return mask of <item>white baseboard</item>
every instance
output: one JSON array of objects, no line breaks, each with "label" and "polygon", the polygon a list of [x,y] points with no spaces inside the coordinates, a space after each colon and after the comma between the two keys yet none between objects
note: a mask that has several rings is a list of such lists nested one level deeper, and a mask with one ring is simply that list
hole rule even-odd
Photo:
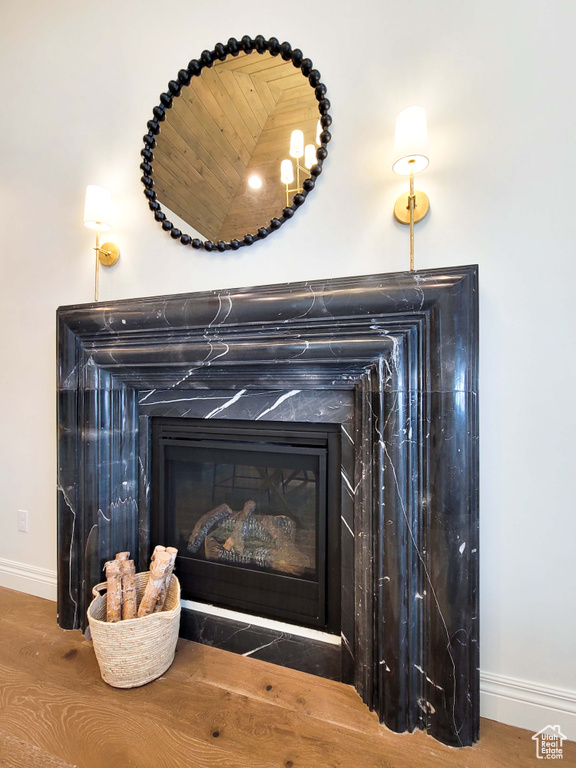
[{"label": "white baseboard", "polygon": [[[480,680],[481,704],[481,716],[535,732],[548,725],[559,725],[563,733],[571,740],[576,740],[576,691],[551,687],[526,681],[481,671]],[[6,559],[0,558],[0,586],[6,587],[55,601],[57,594],[57,574],[53,571]]]},{"label": "white baseboard", "polygon": [[50,570],[6,559],[0,557],[0,586],[16,590],[54,601],[57,599],[57,575],[55,571]]},{"label": "white baseboard", "polygon": [[551,687],[526,681],[485,672],[480,672],[481,716],[487,718],[526,729],[535,733],[548,725],[559,725],[563,733],[568,739],[576,741],[576,691]]}]

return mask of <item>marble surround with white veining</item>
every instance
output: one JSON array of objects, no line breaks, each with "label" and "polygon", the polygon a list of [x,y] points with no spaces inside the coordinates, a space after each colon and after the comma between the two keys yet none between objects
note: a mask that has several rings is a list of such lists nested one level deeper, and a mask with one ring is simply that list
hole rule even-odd
[{"label": "marble surround with white veining", "polygon": [[329,422],[341,424],[343,450],[342,500],[342,663],[348,665],[360,695],[388,726],[398,731],[424,728],[441,741],[458,746],[474,743],[479,731],[478,645],[477,268],[452,268],[139,299],[58,309],[59,451],[59,621],[64,628],[82,626],[92,584],[100,580],[101,565],[115,550],[130,549],[145,559],[148,533],[149,457],[149,418],[153,415],[205,418]]}]

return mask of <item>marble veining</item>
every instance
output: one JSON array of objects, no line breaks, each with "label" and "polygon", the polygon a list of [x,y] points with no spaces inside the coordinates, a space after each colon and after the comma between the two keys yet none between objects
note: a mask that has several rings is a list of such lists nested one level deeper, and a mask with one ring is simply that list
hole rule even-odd
[{"label": "marble veining", "polygon": [[237,621],[196,611],[185,611],[183,615],[183,634],[188,638],[200,643],[284,666],[311,674],[315,674],[335,680],[341,680],[341,657],[339,647],[316,640],[306,639],[290,633],[241,621]]},{"label": "marble veining", "polygon": [[421,728],[447,744],[470,745],[478,738],[479,708],[478,647],[478,332],[476,267],[454,267],[410,273],[384,274],[64,307],[58,309],[59,527],[59,621],[63,627],[83,626],[92,584],[100,580],[102,563],[121,548],[138,553],[140,568],[148,556],[150,476],[149,434],[152,417],[308,422],[339,424],[342,456],[341,559],[342,646],[331,651],[291,636],[271,635],[249,625],[226,625],[184,610],[183,624],[203,642],[229,644],[236,652],[352,681],[364,700],[390,728],[400,732]]}]

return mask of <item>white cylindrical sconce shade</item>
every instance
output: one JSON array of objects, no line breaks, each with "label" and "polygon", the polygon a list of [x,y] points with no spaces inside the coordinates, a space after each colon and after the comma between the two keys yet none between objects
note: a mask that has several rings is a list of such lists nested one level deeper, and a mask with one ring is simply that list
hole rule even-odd
[{"label": "white cylindrical sconce shade", "polygon": [[289,153],[293,158],[300,159],[304,154],[304,135],[302,131],[297,129],[291,132],[290,149]]},{"label": "white cylindrical sconce shade", "polygon": [[312,144],[308,144],[305,148],[304,155],[304,164],[305,168],[309,170],[316,162],[316,146]]},{"label": "white cylindrical sconce shade", "polygon": [[418,106],[412,106],[401,111],[397,117],[395,134],[393,170],[398,174],[406,175],[424,170],[429,165],[428,148],[427,123],[425,108]]},{"label": "white cylindrical sconce shade", "polygon": [[95,185],[88,185],[86,189],[86,194],[84,214],[84,224],[89,228],[100,231],[107,231],[111,229],[111,215],[110,194],[108,190],[102,187]]},{"label": "white cylindrical sconce shade", "polygon": [[294,173],[292,161],[288,159],[286,159],[281,162],[281,182],[285,184],[291,184],[294,180]]}]

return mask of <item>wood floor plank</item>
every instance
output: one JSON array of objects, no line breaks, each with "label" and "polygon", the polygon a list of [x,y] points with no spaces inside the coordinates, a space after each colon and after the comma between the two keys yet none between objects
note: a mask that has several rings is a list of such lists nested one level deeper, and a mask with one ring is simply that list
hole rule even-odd
[{"label": "wood floor plank", "polygon": [[14,693],[19,703],[0,709],[0,720],[3,728],[18,738],[30,740],[39,750],[46,750],[48,745],[64,759],[84,768],[109,768],[114,765],[138,768],[158,768],[162,766],[192,765],[201,768],[215,768],[221,766],[267,768],[266,763],[225,749],[221,745],[213,746],[206,741],[170,727],[170,712],[149,722],[125,710],[112,708],[105,710],[86,701],[80,702],[72,693],[54,686],[37,684],[32,686],[22,686]]},{"label": "wood floor plank", "polygon": [[[368,712],[353,689],[325,680],[292,672],[283,679],[285,670],[264,662],[254,665],[251,660],[181,640],[175,664],[165,675],[165,680],[172,683],[171,692],[164,702],[165,689],[157,685],[129,692],[111,690],[101,681],[91,646],[83,640],[81,634],[59,631],[49,643],[41,636],[34,636],[18,643],[14,627],[3,631],[0,624],[0,641],[7,650],[0,662],[0,670],[7,674],[6,664],[21,674],[25,671],[33,678],[42,675],[44,681],[72,687],[96,701],[102,690],[109,697],[132,695],[132,706],[142,707],[136,700],[144,698],[162,710],[170,706],[170,697],[175,696],[185,709],[183,728],[198,718],[202,722],[213,717],[215,729],[219,728],[218,714],[225,717],[229,725],[241,733],[251,730],[251,723],[259,718],[269,721],[268,730],[298,728],[312,739],[330,741],[329,735],[323,736],[326,722],[334,722],[344,729],[353,727],[348,721],[355,712],[357,731],[380,738],[382,730],[375,715]],[[318,686],[318,695],[311,695],[310,683]],[[306,719],[305,728],[298,723],[302,714]],[[225,686],[226,677],[235,681],[232,686]],[[369,727],[362,728],[362,717],[369,722]],[[238,664],[244,671],[244,675],[237,673]],[[315,717],[321,722],[310,725]],[[238,713],[238,701],[244,702]],[[62,674],[61,666],[65,666],[66,674]],[[324,688],[328,694],[319,695]]]},{"label": "wood floor plank", "polygon": [[[147,731],[150,723],[156,723],[159,730],[153,737],[164,744],[166,737],[162,720],[169,722],[171,738],[178,734],[178,744],[202,765],[219,765],[211,759],[223,750],[234,756],[239,765],[281,766],[274,745],[285,745],[287,757],[296,766],[317,766],[321,768],[348,768],[348,755],[362,750],[367,768],[381,768],[382,755],[378,744],[365,744],[365,737],[355,732],[342,729],[336,741],[331,728],[319,721],[303,717],[288,710],[263,704],[218,688],[182,681],[168,676],[152,685],[127,691],[111,689],[99,680],[88,692],[85,688],[77,694],[69,680],[66,686],[43,680],[40,685],[28,672],[10,670],[0,659],[0,673],[3,683],[0,693],[0,726],[21,738],[26,734],[39,747],[46,749],[52,744],[56,744],[55,752],[67,761],[91,746],[83,741],[83,734],[92,733],[95,766],[105,765],[121,756],[123,760],[133,759],[132,750],[140,748],[137,739],[131,744],[134,732]],[[99,749],[110,724],[109,710],[113,715],[113,732],[120,740],[111,753],[108,739],[106,751]],[[257,742],[264,762],[260,763],[253,753]],[[69,732],[71,719],[75,722],[72,737]],[[140,758],[143,766],[148,765],[147,755]],[[156,754],[149,765],[156,765]]]},{"label": "wood floor plank", "polygon": [[[102,682],[85,641],[79,641],[77,649],[71,648],[68,640],[45,642],[43,638],[28,638],[19,649],[11,627],[9,633],[0,627],[0,640],[7,650],[0,661],[0,675],[4,683],[0,697],[0,722],[5,723],[13,700],[34,696],[36,706],[39,698],[34,692],[33,681],[41,676],[43,680],[43,693],[55,685],[73,689],[61,693],[61,701],[67,701],[70,696],[90,700],[90,707],[111,707],[116,711],[130,710],[144,724],[161,712],[171,711],[171,722],[174,727],[195,734],[203,741],[210,743],[214,733],[219,732],[218,746],[223,747],[229,742],[237,752],[248,760],[253,748],[254,738],[269,737],[274,743],[299,730],[294,740],[299,743],[299,750],[305,757],[305,763],[311,762],[320,766],[324,765],[325,751],[331,752],[330,737],[318,732],[316,728],[308,723],[299,725],[297,716],[286,710],[278,710],[263,703],[232,694],[228,691],[191,680],[189,672],[183,678],[176,665],[166,674],[165,679],[145,688],[123,691],[111,689]],[[32,688],[22,692],[21,685],[25,679]],[[340,765],[340,761],[335,757],[328,765]],[[20,711],[13,724],[22,722]],[[70,760],[70,754],[64,752],[63,757]],[[69,672],[75,666],[76,672]],[[225,660],[231,655],[224,654]]]},{"label": "wood floor plank", "polygon": [[[367,734],[378,734],[381,728],[377,715],[369,711],[354,688],[328,679],[310,676],[294,670],[232,654],[226,663],[222,661],[221,652],[215,653],[215,649],[193,643],[183,643],[179,650],[179,664],[184,669],[191,669],[191,681],[201,681],[252,699],[284,707],[344,728],[349,728]],[[234,667],[234,676],[229,675],[228,664]],[[256,666],[252,661],[259,661]]]},{"label": "wood floor plank", "polygon": [[76,768],[72,764],[64,762],[58,758],[34,746],[28,742],[14,737],[7,733],[0,731],[0,768]]},{"label": "wood floor plank", "polygon": [[[56,623],[53,603],[0,588],[0,766],[7,768],[41,765],[47,768],[108,768],[114,765],[138,768],[190,767],[195,768],[425,768],[527,768],[535,765],[534,743],[529,732],[483,719],[480,742],[474,747],[461,750],[447,748],[421,732],[398,736],[380,725],[349,686],[211,648],[180,640],[174,664],[158,681],[138,689],[117,690],[102,682],[91,644],[80,633],[61,630]],[[576,765],[576,744],[564,742],[564,765]]]},{"label": "wood floor plank", "polygon": [[56,604],[51,601],[6,588],[0,588],[0,620],[16,624],[26,630],[34,631],[54,628],[57,624],[57,617]]}]

